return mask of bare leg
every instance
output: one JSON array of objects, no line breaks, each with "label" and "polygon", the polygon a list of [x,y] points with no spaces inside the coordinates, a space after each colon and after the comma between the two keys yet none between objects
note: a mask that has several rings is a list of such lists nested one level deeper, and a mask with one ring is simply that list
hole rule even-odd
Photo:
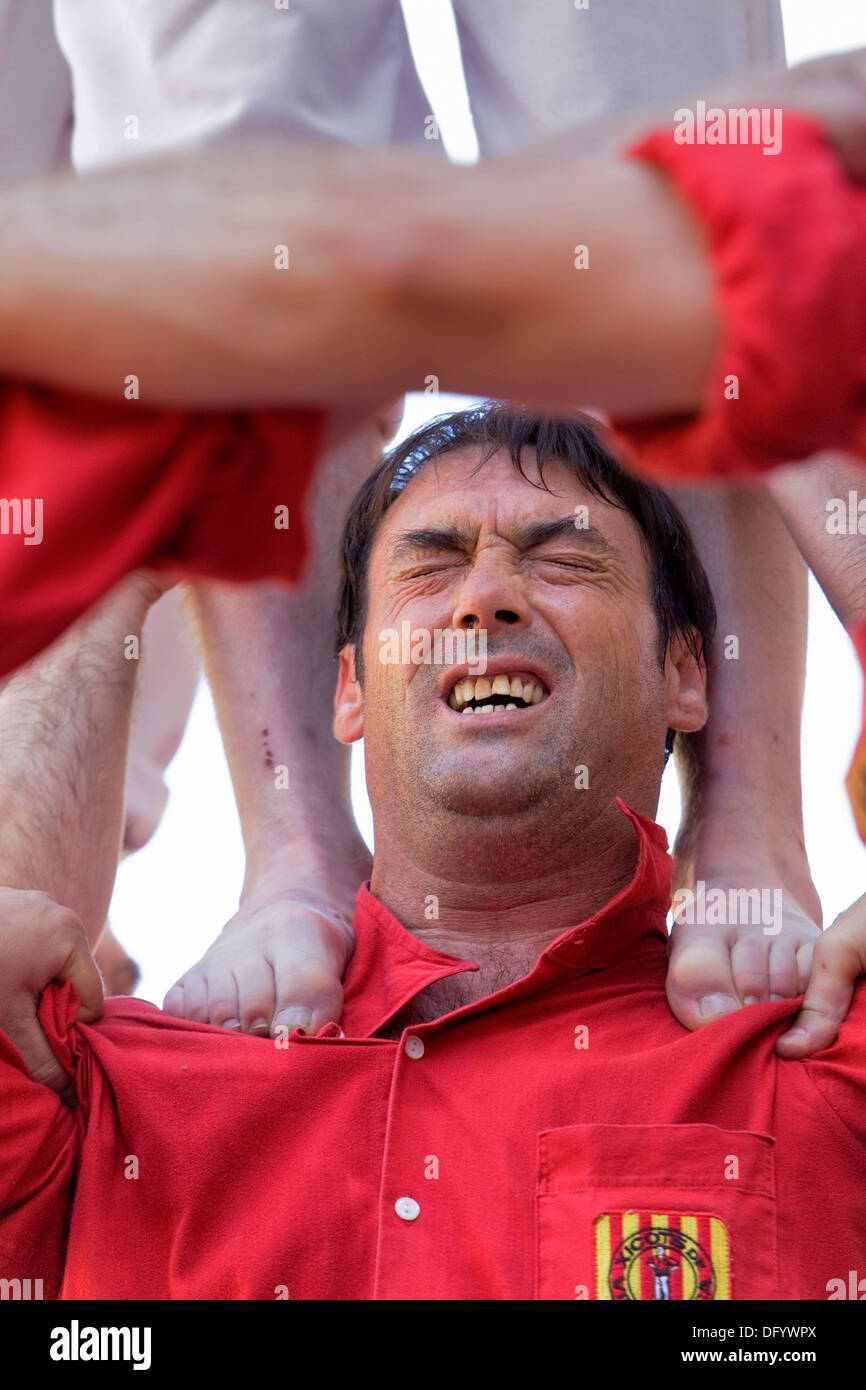
[{"label": "bare leg", "polygon": [[[124,829],[121,853],[123,857],[143,847],[155,832],[169,795],[163,776],[182,739],[201,670],[181,592],[175,588],[164,595],[149,612],[141,638],[141,666],[127,762]],[[140,971],[106,923],[94,952],[109,995],[134,993]]]},{"label": "bare leg", "polygon": [[245,843],[247,866],[239,910],[207,953],[167,994],[166,1010],[192,1019],[262,1033],[288,1023],[314,1029],[341,1014],[340,979],[352,947],[351,922],[356,890],[369,871],[370,856],[356,828],[350,804],[348,750],[335,741],[330,728],[335,676],[333,641],[339,536],[348,504],[382,450],[382,428],[369,424],[327,457],[319,471],[308,511],[315,554],[302,586],[291,592],[264,585],[246,587],[210,584],[192,590],[192,602],[234,783]]}]

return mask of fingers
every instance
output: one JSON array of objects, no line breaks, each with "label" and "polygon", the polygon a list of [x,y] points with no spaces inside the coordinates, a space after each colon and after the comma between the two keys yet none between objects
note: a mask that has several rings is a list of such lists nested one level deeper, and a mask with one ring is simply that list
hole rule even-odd
[{"label": "fingers", "polygon": [[90,950],[82,928],[80,934],[73,939],[67,958],[56,973],[55,979],[71,981],[77,993],[80,1005],[77,1018],[83,1022],[90,1023],[102,1016],[104,999],[102,978]]},{"label": "fingers", "polygon": [[815,940],[810,940],[800,945],[796,952],[796,958],[798,981],[797,994],[802,993],[807,989],[813,963]]},{"label": "fingers", "polygon": [[37,1020],[35,1001],[30,1001],[31,1007],[27,1007],[27,1001],[22,999],[19,1004],[20,1012],[16,1011],[13,1015],[4,1014],[3,1024],[4,1030],[21,1055],[33,1080],[50,1087],[60,1094],[67,1089],[70,1079],[55,1057]]},{"label": "fingers", "polygon": [[834,936],[832,926],[814,943],[813,968],[800,1012],[789,1029],[778,1040],[776,1050],[778,1055],[787,1059],[802,1058],[831,1045],[836,1039],[840,1025],[848,1012],[856,983],[865,963],[856,943],[844,928]]},{"label": "fingers", "polygon": [[48,982],[70,980],[80,1000],[78,1019],[88,1023],[101,1016],[103,1004],[102,979],[92,957],[82,922],[75,912],[63,907],[42,891],[0,888],[0,924],[4,933],[4,957],[0,983],[0,1024],[19,1051],[33,1079],[63,1093],[69,1087],[69,1077],[57,1061],[38,1022],[37,1010],[42,993]]}]

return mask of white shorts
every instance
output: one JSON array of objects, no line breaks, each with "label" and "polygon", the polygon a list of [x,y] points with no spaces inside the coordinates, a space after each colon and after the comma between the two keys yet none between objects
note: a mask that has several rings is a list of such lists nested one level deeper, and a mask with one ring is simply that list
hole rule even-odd
[{"label": "white shorts", "polygon": [[71,132],[72,98],[69,69],[54,39],[51,0],[0,0],[0,179],[20,178],[68,164]]},{"label": "white shorts", "polygon": [[[162,150],[265,139],[349,142],[360,146],[405,143],[430,151],[441,147],[424,136],[431,108],[415,70],[398,0],[53,0],[57,39],[72,71],[75,122],[71,153],[76,167],[87,169]],[[586,9],[576,7],[584,0],[453,0],[467,85],[481,153],[506,150],[547,130],[698,89],[702,84],[766,61],[785,61],[779,0],[590,0]],[[49,0],[0,0],[0,178],[53,166],[68,153],[70,77],[50,33]]]},{"label": "white shorts", "polygon": [[[74,163],[83,169],[158,150],[267,138],[377,145],[399,142],[430,150],[437,143],[423,137],[431,107],[417,77],[398,0],[284,0],[223,0],[55,0],[57,35],[73,71],[75,104]],[[779,0],[589,0],[589,9],[578,9],[574,0],[453,0],[470,100],[481,152],[504,150],[549,129],[699,88],[702,83],[768,60],[785,61]],[[129,137],[129,117],[137,118],[137,136]]]}]

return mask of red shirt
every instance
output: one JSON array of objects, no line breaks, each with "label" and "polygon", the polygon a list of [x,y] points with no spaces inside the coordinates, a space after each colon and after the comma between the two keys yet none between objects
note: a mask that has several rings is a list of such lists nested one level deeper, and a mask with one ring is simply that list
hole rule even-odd
[{"label": "red shirt", "polygon": [[[130,571],[140,567],[175,570],[191,576],[237,581],[261,579],[296,580],[305,557],[303,505],[320,441],[323,416],[313,411],[192,412],[148,409],[137,402],[106,402],[20,385],[0,386],[0,595],[0,677],[35,655]],[[41,514],[41,536],[35,524]]]},{"label": "red shirt", "polygon": [[529,975],[504,990],[388,1041],[375,1032],[426,984],[473,966],[427,948],[363,888],[359,894],[342,1029],[331,1024],[315,1038],[293,1033],[286,1046],[171,1018],[143,1001],[115,999],[98,1025],[77,1025],[72,986],[45,990],[40,1017],[58,1055],[75,1077],[79,1107],[66,1109],[52,1091],[29,1080],[16,1049],[0,1035],[0,1278],[43,1278],[46,1298],[319,1299],[827,1298],[827,1281],[866,1267],[866,992],[861,986],[836,1044],[806,1062],[781,1061],[772,1049],[798,1005],[791,1001],[752,1006],[691,1034],[672,1017],[664,993],[669,870],[664,830],[623,807],[636,827],[641,849],[634,879],[595,916],[551,942]]}]

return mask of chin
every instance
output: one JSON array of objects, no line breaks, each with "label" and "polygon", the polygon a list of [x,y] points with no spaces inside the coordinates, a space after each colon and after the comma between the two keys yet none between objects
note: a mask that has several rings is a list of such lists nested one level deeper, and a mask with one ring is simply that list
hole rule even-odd
[{"label": "chin", "polygon": [[537,810],[541,799],[548,800],[552,790],[550,777],[540,777],[538,768],[522,768],[484,765],[483,759],[467,768],[467,760],[462,760],[460,766],[440,770],[437,774],[430,771],[422,779],[429,804],[453,813],[490,818],[509,817],[531,809]]}]

